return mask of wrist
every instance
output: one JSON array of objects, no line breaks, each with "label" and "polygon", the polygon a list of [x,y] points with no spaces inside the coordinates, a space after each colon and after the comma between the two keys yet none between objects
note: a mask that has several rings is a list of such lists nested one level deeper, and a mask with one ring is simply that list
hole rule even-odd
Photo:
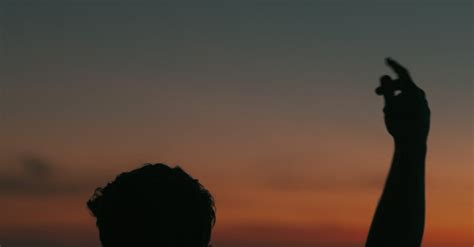
[{"label": "wrist", "polygon": [[427,149],[427,141],[423,139],[414,139],[410,140],[394,140],[395,148],[397,150],[408,150],[419,151],[423,151]]}]

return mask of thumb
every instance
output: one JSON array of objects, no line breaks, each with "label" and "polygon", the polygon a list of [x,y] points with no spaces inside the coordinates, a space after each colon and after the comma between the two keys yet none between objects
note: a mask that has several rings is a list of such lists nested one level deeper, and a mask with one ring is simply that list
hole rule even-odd
[{"label": "thumb", "polygon": [[395,96],[396,85],[396,81],[391,78],[390,76],[386,75],[385,75],[380,78],[380,86],[376,89],[376,93],[377,95],[381,95],[383,96],[386,103],[391,103],[391,102]]}]

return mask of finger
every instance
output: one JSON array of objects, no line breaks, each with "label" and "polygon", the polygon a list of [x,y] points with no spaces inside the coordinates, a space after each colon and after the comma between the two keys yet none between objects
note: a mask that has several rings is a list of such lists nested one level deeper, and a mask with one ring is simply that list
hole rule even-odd
[{"label": "finger", "polygon": [[396,61],[389,57],[387,58],[386,59],[386,64],[397,74],[400,79],[406,79],[411,80],[408,70]]},{"label": "finger", "polygon": [[408,70],[398,62],[391,58],[386,58],[386,64],[396,73],[400,80],[399,81],[399,85],[400,89],[405,90],[407,90],[418,89],[418,88],[412,80]]},{"label": "finger", "polygon": [[391,93],[391,91],[393,91],[397,89],[397,82],[391,79],[393,78],[389,77],[391,76],[385,75],[380,78],[380,86],[375,89],[377,95],[383,95],[386,93]]},{"label": "finger", "polygon": [[385,100],[386,104],[389,104],[395,95],[395,91],[397,88],[397,82],[387,75],[385,75],[380,78],[380,85],[381,86],[376,89],[376,93],[379,95],[383,95],[383,96]]}]

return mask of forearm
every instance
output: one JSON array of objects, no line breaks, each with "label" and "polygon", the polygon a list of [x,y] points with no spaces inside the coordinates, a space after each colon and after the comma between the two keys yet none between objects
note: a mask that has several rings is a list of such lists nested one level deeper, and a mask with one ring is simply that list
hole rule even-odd
[{"label": "forearm", "polygon": [[404,143],[396,143],[394,157],[381,199],[380,200],[373,220],[366,245],[367,247],[378,246],[396,246],[417,247],[421,245],[424,226],[425,202],[425,160],[427,148],[426,142],[402,144]]}]

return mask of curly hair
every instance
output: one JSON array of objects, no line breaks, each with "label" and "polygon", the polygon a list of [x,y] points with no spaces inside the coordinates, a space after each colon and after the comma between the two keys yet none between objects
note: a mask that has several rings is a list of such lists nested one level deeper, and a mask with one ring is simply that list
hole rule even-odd
[{"label": "curly hair", "polygon": [[179,167],[172,168],[164,164],[145,164],[143,167],[121,174],[112,182],[101,188],[97,188],[94,194],[87,202],[87,206],[96,218],[96,222],[103,247],[132,246],[186,247],[205,247],[209,244],[212,228],[215,223],[215,209],[214,200],[210,193],[200,184],[198,180],[194,179]]}]

